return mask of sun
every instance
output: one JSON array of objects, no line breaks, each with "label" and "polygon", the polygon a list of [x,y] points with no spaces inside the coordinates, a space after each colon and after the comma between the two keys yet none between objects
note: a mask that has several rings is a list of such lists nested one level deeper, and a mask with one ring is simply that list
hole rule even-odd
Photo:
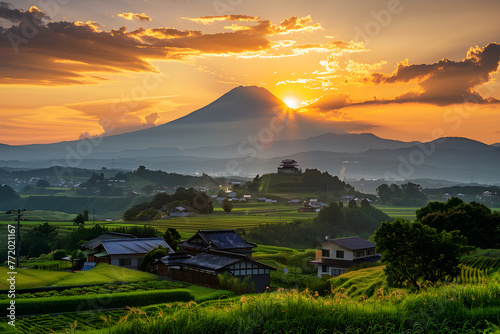
[{"label": "sun", "polygon": [[290,96],[288,96],[284,98],[283,101],[289,108],[295,109],[300,107],[300,103],[298,99],[296,97]]}]

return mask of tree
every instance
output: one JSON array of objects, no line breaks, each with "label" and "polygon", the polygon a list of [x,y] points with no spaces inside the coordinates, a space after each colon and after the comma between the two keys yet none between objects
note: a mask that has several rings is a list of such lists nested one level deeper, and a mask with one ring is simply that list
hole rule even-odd
[{"label": "tree", "polygon": [[152,220],[159,219],[160,217],[160,213],[154,208],[150,208],[140,212],[136,217],[137,220],[147,221]]},{"label": "tree", "polygon": [[492,212],[489,208],[482,204],[476,202],[466,203],[455,197],[450,199],[446,203],[438,202],[431,202],[416,212],[417,220],[424,224],[437,229],[438,232],[445,231],[457,230],[468,239],[469,245],[482,248],[496,248],[500,246],[500,214],[497,212]]},{"label": "tree", "polygon": [[0,202],[11,202],[19,199],[20,197],[14,190],[14,189],[7,185],[0,185]]},{"label": "tree", "polygon": [[148,184],[144,186],[141,188],[141,192],[142,190],[146,195],[150,195],[154,190],[154,186],[150,184]]},{"label": "tree", "polygon": [[89,210],[85,210],[84,209],[83,214],[84,221],[88,221],[89,219]]},{"label": "tree", "polygon": [[181,239],[181,235],[173,228],[169,228],[163,233],[163,238],[168,245],[175,251],[177,250],[177,246]]},{"label": "tree", "polygon": [[32,257],[37,257],[43,254],[47,254],[51,252],[54,247],[54,243],[58,233],[55,226],[52,226],[47,222],[32,229],[23,235],[21,242],[21,254],[26,255]]},{"label": "tree", "polygon": [[82,251],[78,250],[73,250],[70,255],[70,259],[72,263],[73,269],[81,269],[82,266],[83,268],[83,263],[86,258]]},{"label": "tree", "polygon": [[49,187],[51,186],[49,182],[45,180],[41,179],[37,181],[36,186],[37,187]]},{"label": "tree", "polygon": [[153,249],[147,253],[146,253],[139,266],[139,270],[144,271],[150,271],[150,269],[152,265],[155,261],[160,259],[163,257],[168,255],[168,248],[163,248],[161,245],[156,248]]},{"label": "tree", "polygon": [[348,208],[353,208],[357,207],[357,204],[355,200],[353,199],[351,200],[350,200],[348,204]]},{"label": "tree", "polygon": [[222,204],[222,209],[223,209],[225,213],[230,213],[232,211],[233,207],[233,206],[232,202],[225,198]]},{"label": "tree", "polygon": [[390,189],[388,185],[386,184],[380,184],[376,189],[377,194],[380,200],[383,204],[388,203],[391,199],[392,198]]},{"label": "tree", "polygon": [[74,225],[84,225],[85,223],[85,219],[83,214],[79,214],[73,219]]},{"label": "tree", "polygon": [[435,229],[417,222],[408,222],[399,218],[392,222],[383,222],[375,232],[374,239],[378,250],[382,256],[382,262],[386,264],[386,270],[390,283],[400,286],[406,283],[419,289],[421,283],[428,281],[434,283],[455,277],[459,272],[458,266],[460,257],[471,249],[467,245],[467,240],[456,231],[449,232],[443,231],[439,233]]}]

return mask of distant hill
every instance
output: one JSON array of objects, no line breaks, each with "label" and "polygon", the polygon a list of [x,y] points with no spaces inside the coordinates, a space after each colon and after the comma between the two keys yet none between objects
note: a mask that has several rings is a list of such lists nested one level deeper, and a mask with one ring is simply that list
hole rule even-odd
[{"label": "distant hill", "polygon": [[228,177],[236,175],[248,177],[274,172],[282,158],[294,158],[303,168],[316,168],[343,177],[373,179],[380,178],[399,179],[428,178],[462,182],[498,183],[497,167],[500,162],[500,144],[489,145],[466,138],[448,137],[425,143],[388,140],[369,133],[349,134],[337,127],[336,123],[319,119],[317,115],[297,112],[289,108],[279,99],[263,87],[241,86],[233,89],[206,106],[174,121],[148,129],[97,139],[90,139],[49,144],[14,146],[0,144],[0,167],[19,168],[35,168],[57,166],[96,169],[103,167],[135,170],[140,164],[152,169],[195,175],[206,173],[211,175]]}]

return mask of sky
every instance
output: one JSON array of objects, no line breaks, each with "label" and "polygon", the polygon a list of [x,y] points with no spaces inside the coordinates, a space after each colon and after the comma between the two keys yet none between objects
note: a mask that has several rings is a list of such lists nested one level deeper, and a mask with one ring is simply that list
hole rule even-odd
[{"label": "sky", "polygon": [[408,141],[427,141],[446,136],[466,137],[489,144],[500,143],[500,88],[498,68],[500,57],[500,2],[496,0],[463,1],[459,0],[428,1],[418,0],[317,0],[313,1],[281,0],[266,1],[256,0],[85,0],[13,0],[0,3],[0,144],[18,145],[59,142],[99,135],[111,135],[158,126],[205,106],[233,88],[242,85],[256,85],[266,88],[298,112],[345,124],[345,130],[355,133],[368,132],[384,138]]}]

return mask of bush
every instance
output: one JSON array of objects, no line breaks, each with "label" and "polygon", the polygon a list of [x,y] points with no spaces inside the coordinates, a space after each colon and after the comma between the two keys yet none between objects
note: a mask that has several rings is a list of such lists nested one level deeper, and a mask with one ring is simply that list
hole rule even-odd
[{"label": "bush", "polygon": [[62,250],[57,250],[53,252],[52,257],[53,255],[53,260],[60,260],[67,255],[65,250],[64,250],[60,249]]}]

